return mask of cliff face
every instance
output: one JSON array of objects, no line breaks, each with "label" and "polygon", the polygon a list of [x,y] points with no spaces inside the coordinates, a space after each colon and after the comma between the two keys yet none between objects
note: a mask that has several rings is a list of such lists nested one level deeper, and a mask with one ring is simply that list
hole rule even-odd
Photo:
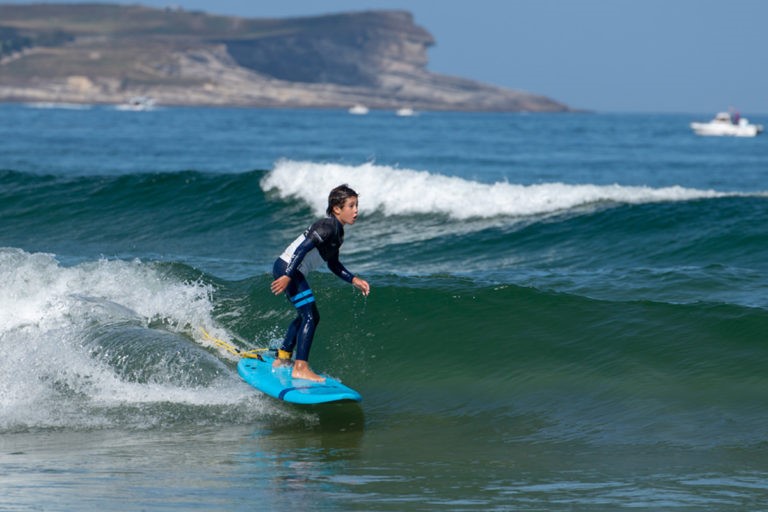
[{"label": "cliff face", "polygon": [[132,96],[149,95],[161,104],[307,107],[330,108],[362,103],[374,108],[397,108],[405,106],[423,110],[565,111],[569,107],[544,97],[427,72],[427,49],[435,43],[430,33],[415,24],[410,13],[398,11],[363,12],[291,19],[251,19],[208,15],[203,13],[101,4],[41,5],[0,5],[0,101],[49,101],[102,103],[120,103]]},{"label": "cliff face", "polygon": [[365,12],[315,18],[308,18],[284,22],[290,29],[259,37],[221,40],[228,52],[238,64],[255,72],[262,73],[281,80],[308,83],[324,83],[351,86],[380,87],[379,77],[400,68],[417,71],[425,70],[427,62],[426,49],[434,43],[430,34],[414,24],[410,14],[403,12]]}]

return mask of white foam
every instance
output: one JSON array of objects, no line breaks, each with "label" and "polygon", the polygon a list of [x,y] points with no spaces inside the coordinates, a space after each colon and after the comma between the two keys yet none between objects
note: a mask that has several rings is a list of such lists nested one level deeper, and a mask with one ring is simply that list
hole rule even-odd
[{"label": "white foam", "polygon": [[155,265],[139,261],[101,260],[70,267],[61,266],[52,254],[30,253],[14,248],[0,248],[0,355],[0,430],[36,426],[68,426],[87,427],[110,422],[105,417],[93,413],[93,408],[118,408],[126,404],[179,403],[190,405],[225,405],[253,399],[253,391],[239,381],[237,374],[224,372],[203,387],[174,384],[173,378],[151,382],[137,382],[125,378],[115,369],[92,355],[89,334],[95,330],[124,325],[141,330],[162,321],[168,330],[196,334],[193,329],[199,326],[218,331],[223,338],[227,333],[214,321],[211,286],[200,282],[184,282],[169,276]]},{"label": "white foam", "polygon": [[[100,304],[113,315],[131,315],[148,321],[160,319],[170,325],[201,324],[210,321],[211,304],[210,299],[211,288],[201,283],[182,282],[164,277],[152,266],[139,261],[101,260],[68,268],[60,266],[53,255],[41,253],[31,254],[19,249],[1,248],[0,253],[0,281],[3,285],[0,295],[0,334],[27,325],[49,328],[62,325],[71,325],[74,311],[84,309],[95,313],[96,305]],[[109,302],[120,307],[105,308]],[[89,303],[88,297],[99,298]]]},{"label": "white foam", "polygon": [[327,204],[327,194],[334,187],[345,182],[360,194],[360,209],[362,213],[379,212],[388,215],[439,214],[455,219],[488,218],[503,216],[528,216],[555,213],[592,204],[613,202],[634,204],[720,197],[728,195],[717,191],[692,189],[678,186],[658,188],[636,186],[551,183],[524,185],[501,182],[489,184],[417,170],[396,168],[368,163],[355,166],[328,163],[282,160],[276,163],[274,169],[266,175],[261,184],[265,192],[274,190],[283,198],[297,198],[307,203],[317,215],[323,215]]}]

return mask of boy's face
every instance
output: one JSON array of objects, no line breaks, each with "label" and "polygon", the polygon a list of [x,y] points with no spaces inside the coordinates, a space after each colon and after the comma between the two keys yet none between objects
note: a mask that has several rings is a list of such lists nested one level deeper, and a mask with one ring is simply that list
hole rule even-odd
[{"label": "boy's face", "polygon": [[339,221],[344,225],[350,224],[354,224],[357,218],[358,212],[358,197],[348,197],[342,207],[336,206],[333,209],[334,214]]}]

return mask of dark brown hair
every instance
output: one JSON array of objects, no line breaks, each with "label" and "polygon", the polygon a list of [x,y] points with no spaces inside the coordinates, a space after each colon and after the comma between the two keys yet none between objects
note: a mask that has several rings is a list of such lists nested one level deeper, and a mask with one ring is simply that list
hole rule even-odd
[{"label": "dark brown hair", "polygon": [[334,206],[343,207],[347,199],[351,197],[358,197],[358,194],[346,184],[341,184],[330,191],[328,198],[328,206],[326,211],[327,215],[332,215]]}]

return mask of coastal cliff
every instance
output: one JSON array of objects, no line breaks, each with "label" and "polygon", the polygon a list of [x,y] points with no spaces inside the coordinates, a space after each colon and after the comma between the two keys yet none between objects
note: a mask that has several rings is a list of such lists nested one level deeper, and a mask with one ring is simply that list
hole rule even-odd
[{"label": "coastal cliff", "polygon": [[287,19],[257,19],[222,16],[172,9],[155,9],[136,5],[70,4],[4,5],[0,5],[0,101],[38,101],[88,103],[121,103],[133,96],[149,96],[162,105],[183,105],[331,108],[346,108],[357,103],[384,110],[408,107],[420,110],[566,112],[568,106],[542,96],[429,72],[427,51],[435,42],[430,32],[415,24],[411,14],[403,11],[372,11]]}]

